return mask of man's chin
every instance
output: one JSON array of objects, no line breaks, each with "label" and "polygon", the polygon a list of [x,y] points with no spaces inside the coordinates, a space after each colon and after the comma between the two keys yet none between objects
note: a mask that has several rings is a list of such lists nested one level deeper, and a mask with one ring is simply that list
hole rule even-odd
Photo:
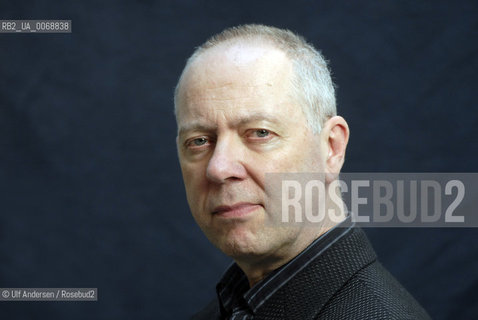
[{"label": "man's chin", "polygon": [[257,237],[249,233],[243,234],[230,233],[226,236],[215,243],[218,248],[225,254],[230,257],[234,259],[243,259],[256,256],[261,255],[263,250],[260,249],[260,245],[261,243]]}]

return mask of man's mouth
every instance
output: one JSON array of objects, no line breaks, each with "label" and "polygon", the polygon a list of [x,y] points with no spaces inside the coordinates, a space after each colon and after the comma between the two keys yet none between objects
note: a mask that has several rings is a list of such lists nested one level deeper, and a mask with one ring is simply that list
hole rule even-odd
[{"label": "man's mouth", "polygon": [[230,206],[226,205],[222,205],[215,208],[212,213],[219,216],[226,218],[237,218],[246,216],[250,214],[256,210],[262,207],[261,205],[252,203],[242,202]]}]

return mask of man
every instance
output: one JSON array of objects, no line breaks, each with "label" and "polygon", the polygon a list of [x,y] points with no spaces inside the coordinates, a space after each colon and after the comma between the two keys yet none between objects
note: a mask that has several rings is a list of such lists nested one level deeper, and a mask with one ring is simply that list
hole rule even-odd
[{"label": "man", "polygon": [[[327,186],[335,180],[343,164],[349,131],[346,121],[336,114],[334,89],[325,60],[312,46],[290,31],[258,25],[246,25],[228,29],[208,40],[190,57],[178,83],[175,94],[175,108],[178,127],[177,148],[189,205],[196,221],[211,242],[235,261],[217,286],[217,298],[194,318],[203,319],[428,319],[427,314],[396,280],[380,265],[363,232],[354,226],[339,207],[335,219],[325,218],[317,224],[302,223],[282,224],[283,213],[278,212],[277,200],[268,188],[265,173],[323,173]],[[323,201],[328,209],[334,206],[327,196]]]}]

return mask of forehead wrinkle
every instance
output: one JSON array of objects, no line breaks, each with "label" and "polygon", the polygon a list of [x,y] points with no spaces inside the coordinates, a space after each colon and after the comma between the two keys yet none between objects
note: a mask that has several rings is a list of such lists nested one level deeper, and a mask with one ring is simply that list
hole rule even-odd
[{"label": "forehead wrinkle", "polygon": [[221,85],[213,84],[200,90],[194,86],[190,89],[185,91],[185,97],[187,101],[195,100],[196,101],[226,101],[250,99],[252,94],[256,91],[257,88],[261,88],[262,86],[273,87],[274,83],[270,81],[264,81],[264,83],[246,84],[243,85],[238,83],[230,82]]}]

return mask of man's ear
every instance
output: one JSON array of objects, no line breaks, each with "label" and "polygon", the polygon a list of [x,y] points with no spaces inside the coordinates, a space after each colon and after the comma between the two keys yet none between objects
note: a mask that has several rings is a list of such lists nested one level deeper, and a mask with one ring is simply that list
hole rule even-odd
[{"label": "man's ear", "polygon": [[325,166],[325,172],[327,175],[326,181],[330,182],[336,179],[344,163],[345,153],[349,137],[349,128],[347,123],[341,116],[333,116],[324,125],[321,134],[326,147]]}]

